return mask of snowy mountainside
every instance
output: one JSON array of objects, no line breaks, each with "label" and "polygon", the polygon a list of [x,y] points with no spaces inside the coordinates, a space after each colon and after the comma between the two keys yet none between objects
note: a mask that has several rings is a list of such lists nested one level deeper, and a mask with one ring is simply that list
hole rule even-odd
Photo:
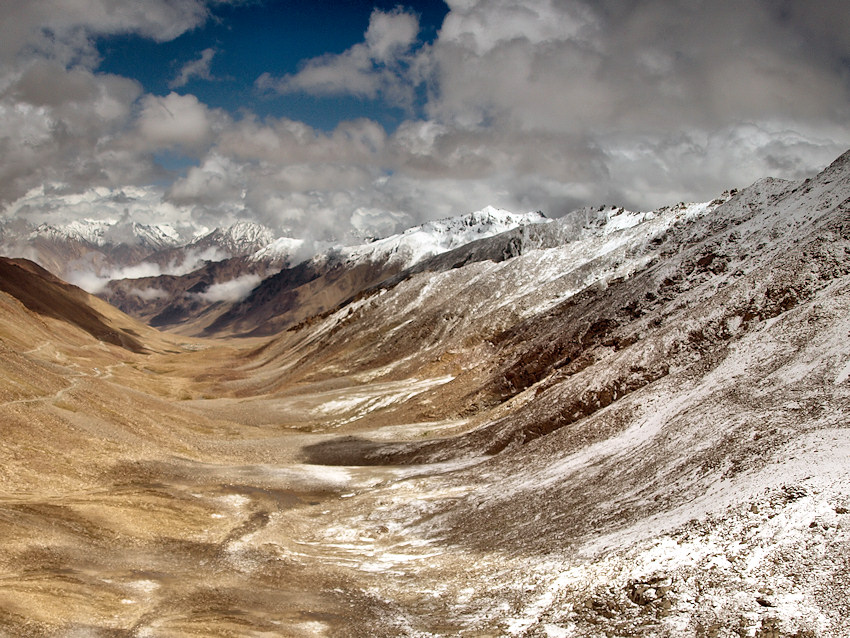
[{"label": "snowy mountainside", "polygon": [[0,254],[11,257],[23,257],[34,261],[63,279],[70,280],[79,275],[85,279],[96,280],[114,271],[137,265],[150,254],[179,245],[182,240],[180,233],[170,225],[148,225],[122,220],[103,220],[83,219],[60,225],[44,224],[33,226],[23,219],[4,219],[3,226],[4,230],[0,235]]},{"label": "snowy mountainside", "polygon": [[446,252],[475,241],[503,233],[518,227],[523,227],[530,224],[543,224],[552,221],[539,212],[517,214],[489,206],[481,210],[464,215],[430,222],[411,228],[400,234],[377,240],[367,244],[343,248],[338,252],[338,259],[348,265],[365,261],[377,261],[387,259],[389,263],[406,268],[433,256]]},{"label": "snowy mountainside", "polygon": [[263,225],[243,220],[225,228],[218,228],[188,244],[188,248],[213,245],[221,249],[230,256],[243,256],[256,253],[276,240],[273,231]]},{"label": "snowy mountainside", "polygon": [[[225,231],[216,230],[186,246],[157,253],[148,258],[165,267],[182,264],[184,256],[198,250],[220,250],[228,254],[195,253],[210,261],[180,272],[164,272],[158,277],[145,277],[111,282],[102,293],[103,298],[135,317],[159,326],[191,333],[273,331],[327,310],[346,299],[410,266],[468,243],[521,227],[546,224],[551,221],[539,213],[516,214],[488,206],[483,210],[414,227],[402,233],[361,245],[324,247],[288,237],[273,239],[266,228],[243,222]],[[227,296],[209,293],[211,287],[229,286],[235,294]],[[311,247],[320,252],[311,256],[308,252]],[[247,286],[252,282],[258,287],[254,292]]]},{"label": "snowy mountainside", "polygon": [[667,229],[712,213],[734,195],[727,191],[711,202],[697,203],[681,203],[654,211],[632,212],[619,207],[604,206],[579,209],[545,225],[528,225],[488,238],[474,242],[423,261],[378,284],[374,289],[389,288],[420,273],[434,273],[430,278],[435,282],[456,276],[449,271],[481,262],[480,269],[494,268],[493,282],[486,294],[492,294],[497,306],[510,313],[531,314],[551,306],[593,283],[603,283],[607,279],[633,271],[637,266],[658,258],[645,246],[659,243]]},{"label": "snowy mountainside", "polygon": [[[10,635],[136,634],[140,635],[447,636],[727,638],[833,638],[850,632],[850,151],[819,174],[799,183],[766,179],[703,204],[680,204],[641,214],[611,207],[586,208],[547,224],[530,224],[441,252],[402,270],[389,259],[303,261],[253,287],[260,263],[245,257],[207,264],[189,275],[120,282],[139,303],[163,303],[163,322],[192,316],[191,302],[203,308],[192,329],[216,324],[229,298],[248,295],[218,334],[270,329],[268,338],[213,340],[157,333],[22,260],[5,260],[0,297],[0,420],[4,425],[0,478],[6,485],[0,555],[10,571],[0,627]],[[187,291],[186,307],[170,303],[171,290]]]},{"label": "snowy mountainside", "polygon": [[154,253],[146,257],[146,261],[157,265],[158,272],[154,275],[114,278],[99,293],[102,298],[127,313],[154,326],[172,326],[185,323],[188,318],[203,315],[213,305],[237,301],[266,276],[277,269],[273,261],[249,259],[248,256],[261,252],[268,244],[280,243],[283,239],[275,240],[271,230],[261,225],[242,220],[229,227],[216,229],[199,237],[188,244]]},{"label": "snowy mountainside", "polygon": [[[551,222],[540,212],[518,214],[489,206],[479,211],[425,223],[408,229],[402,233],[375,240],[368,243],[348,246],[334,246],[326,250],[319,250],[313,258],[316,262],[332,261],[351,266],[357,263],[385,261],[406,268],[429,257],[445,252],[479,239],[499,234],[517,227],[531,224]],[[302,241],[282,237],[253,255],[251,259],[284,262],[302,248]]]},{"label": "snowy mountainside", "polygon": [[305,244],[304,240],[287,237],[280,237],[271,241],[251,254],[250,259],[256,262],[263,262],[281,267],[291,265],[294,256],[300,253]]},{"label": "snowy mountainside", "polygon": [[[331,248],[265,279],[250,295],[225,312],[211,324],[204,327],[204,334],[223,332],[270,334],[332,309],[337,305],[369,288],[395,276],[400,272],[467,245],[479,243],[490,237],[499,236],[516,229],[547,225],[551,221],[540,213],[516,214],[491,207],[479,211],[416,226],[402,233],[361,245]],[[268,251],[260,251],[250,259],[273,258]],[[291,244],[283,244],[288,259]]]},{"label": "snowy mountainside", "polygon": [[[204,268],[206,264],[245,257],[263,249],[267,245],[275,241],[274,233],[268,228],[260,224],[243,220],[230,226],[217,228],[211,231],[198,234],[189,242],[154,252],[145,257],[145,261],[159,265],[163,275],[185,275]],[[132,277],[115,277],[115,279],[128,279]],[[241,264],[243,260],[237,259],[235,263]]]},{"label": "snowy mountainside", "polygon": [[253,254],[275,239],[272,230],[253,222],[241,221],[227,227],[212,230],[199,226],[175,226],[168,224],[143,224],[125,219],[82,219],[60,225],[44,224],[34,227],[21,219],[3,219],[0,225],[0,254],[32,259],[58,276],[85,285],[90,292],[98,292],[108,281],[144,276],[152,273],[167,274],[183,274],[202,267],[204,263]]},{"label": "snowy mountainside", "polygon": [[209,231],[202,227],[182,228],[178,230],[170,224],[143,224],[132,221],[108,219],[102,220],[84,219],[72,221],[62,225],[41,224],[29,233],[29,239],[43,238],[58,241],[78,241],[101,247],[121,245],[138,246],[154,251],[181,247],[187,249],[215,246],[230,256],[239,256],[253,253],[272,242],[275,238],[271,230],[255,222],[241,221],[229,226]]},{"label": "snowy mountainside", "polygon": [[[813,179],[797,182],[766,179],[707,204],[674,206],[639,217],[591,209],[548,225],[515,231],[446,253],[276,338],[250,363],[251,380],[239,379],[237,391],[285,396],[293,387],[322,389],[345,379],[349,403],[337,402],[330,426],[323,407],[301,418],[301,426],[340,435],[307,447],[307,462],[346,466],[443,464],[453,470],[389,490],[355,492],[336,526],[317,533],[312,542],[338,547],[354,538],[373,561],[389,564],[371,583],[386,595],[414,599],[423,591],[440,591],[424,608],[409,635],[440,633],[450,618],[457,635],[489,626],[497,635],[740,636],[848,636],[850,470],[846,463],[850,398],[850,151]],[[368,388],[415,382],[426,390],[382,400],[371,399]],[[499,261],[482,255],[502,252],[510,236],[516,253]],[[393,532],[394,547],[372,532],[378,523]],[[391,552],[412,547],[398,572]],[[412,564],[422,565],[414,584],[404,572]]]}]

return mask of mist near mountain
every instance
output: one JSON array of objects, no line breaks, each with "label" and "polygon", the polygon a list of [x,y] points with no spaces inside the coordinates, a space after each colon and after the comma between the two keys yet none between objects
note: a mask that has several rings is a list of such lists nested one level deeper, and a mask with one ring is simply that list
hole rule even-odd
[{"label": "mist near mountain", "polygon": [[850,633],[850,543],[850,150],[819,174],[798,182],[767,178],[704,203],[680,203],[642,213],[608,205],[581,209],[559,219],[472,215],[354,247],[326,250],[305,261],[270,265],[247,254],[208,264],[190,273],[116,282],[107,290],[146,322],[170,326],[162,333],[25,260],[0,258],[0,423],[0,556],[7,569],[0,592],[0,629],[9,635],[246,636],[838,636]]},{"label": "mist near mountain", "polygon": [[[114,280],[97,291],[100,296],[122,310],[153,325],[193,335],[238,334],[271,334],[333,308],[385,279],[417,264],[470,243],[522,226],[550,222],[542,213],[516,214],[488,207],[482,210],[413,227],[403,233],[352,245],[320,245],[283,238],[270,241],[250,254],[217,262],[210,262],[191,272]],[[311,247],[319,251],[304,259]]]}]

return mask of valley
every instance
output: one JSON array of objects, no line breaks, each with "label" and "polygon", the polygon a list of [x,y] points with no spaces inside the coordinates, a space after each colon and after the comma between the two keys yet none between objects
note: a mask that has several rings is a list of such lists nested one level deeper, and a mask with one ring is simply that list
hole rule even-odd
[{"label": "valley", "polygon": [[[283,267],[244,299],[213,309],[220,322],[196,315],[181,332],[160,332],[26,261],[3,258],[0,294],[0,636],[582,636],[829,637],[850,633],[850,428],[850,156],[848,152],[820,174],[800,183],[767,179],[704,204],[680,204],[644,214],[603,206],[545,223],[528,223],[452,244],[414,261],[352,255],[305,281]],[[275,306],[288,294],[298,303]]]}]

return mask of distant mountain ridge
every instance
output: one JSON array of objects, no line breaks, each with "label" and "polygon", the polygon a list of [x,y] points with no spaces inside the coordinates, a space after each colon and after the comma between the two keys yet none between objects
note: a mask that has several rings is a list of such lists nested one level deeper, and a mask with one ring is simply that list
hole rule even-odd
[{"label": "distant mountain ridge", "polygon": [[[331,245],[307,259],[299,259],[305,248],[304,241],[280,237],[251,254],[209,263],[183,276],[161,276],[111,282],[103,294],[104,298],[126,312],[159,327],[179,328],[193,333],[274,331],[329,309],[362,290],[422,261],[482,238],[490,237],[521,226],[551,222],[540,212],[517,214],[491,207],[479,211],[422,224],[395,235],[354,246]],[[233,298],[225,299],[220,295],[208,295],[212,287],[232,284]],[[255,290],[246,289],[251,277],[257,277]],[[235,292],[243,292],[237,299]]]},{"label": "distant mountain ridge", "polygon": [[353,261],[360,259],[379,260],[393,253],[393,261],[405,267],[424,258],[453,248],[474,239],[499,233],[519,225],[546,221],[541,213],[516,214],[488,206],[481,211],[426,223],[399,234],[356,245],[320,243],[313,248],[302,239],[278,236],[268,227],[246,220],[212,230],[202,227],[176,227],[171,224],[143,224],[127,219],[81,219],[62,224],[44,223],[34,226],[21,219],[0,219],[0,255],[29,258],[63,279],[73,280],[94,292],[100,291],[101,283],[94,289],[85,283],[92,277],[78,277],[78,272],[96,276],[101,280],[138,278],[140,272],[156,271],[164,275],[182,275],[203,267],[204,263],[246,257],[259,266],[248,266],[249,271],[280,269],[314,256]]},{"label": "distant mountain ridge", "polygon": [[178,228],[169,224],[142,224],[126,219],[82,219],[59,225],[51,224],[31,225],[20,219],[0,219],[0,254],[31,259],[63,279],[73,280],[78,272],[105,279],[124,278],[142,270],[175,273],[189,272],[200,266],[202,261],[214,261],[252,254],[276,239],[272,230],[254,222],[240,221],[228,227],[210,230],[204,227]]},{"label": "distant mountain ridge", "polygon": [[150,225],[133,222],[123,223],[113,220],[82,219],[73,221],[65,225],[58,226],[42,223],[29,234],[30,239],[42,238],[58,241],[78,241],[101,247],[112,245],[124,244],[156,250],[181,244],[181,235],[170,225]]}]

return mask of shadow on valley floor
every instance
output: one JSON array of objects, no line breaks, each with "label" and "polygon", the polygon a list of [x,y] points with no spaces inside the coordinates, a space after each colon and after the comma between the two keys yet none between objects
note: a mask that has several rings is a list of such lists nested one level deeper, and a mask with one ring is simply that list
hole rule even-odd
[{"label": "shadow on valley floor", "polygon": [[445,460],[447,450],[456,447],[456,443],[450,439],[445,439],[423,442],[385,443],[354,436],[346,436],[309,445],[302,448],[305,462],[316,465],[345,466],[412,465],[433,462],[440,456],[439,460]]}]

